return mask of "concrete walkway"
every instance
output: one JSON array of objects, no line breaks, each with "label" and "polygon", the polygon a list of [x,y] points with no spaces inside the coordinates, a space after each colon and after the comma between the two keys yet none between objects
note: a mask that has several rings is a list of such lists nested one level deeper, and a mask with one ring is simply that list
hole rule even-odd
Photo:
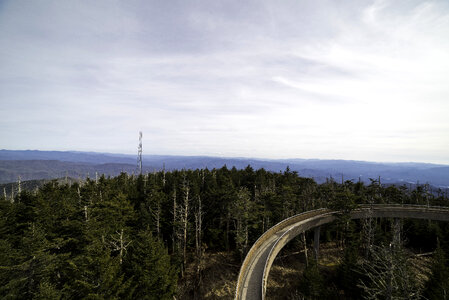
[{"label": "concrete walkway", "polygon": [[[255,300],[264,299],[267,281],[271,266],[280,250],[293,238],[307,230],[317,228],[322,225],[332,222],[337,218],[338,212],[327,209],[319,209],[300,214],[286,219],[275,225],[264,233],[254,244],[248,253],[241,267],[237,283],[235,298],[237,300],[244,300],[242,299]],[[358,219],[370,217],[379,218],[403,218],[426,219],[449,222],[449,208],[443,207],[434,207],[407,205],[375,205],[371,206],[363,206],[350,212],[351,219]],[[316,247],[319,243],[315,243]]]}]

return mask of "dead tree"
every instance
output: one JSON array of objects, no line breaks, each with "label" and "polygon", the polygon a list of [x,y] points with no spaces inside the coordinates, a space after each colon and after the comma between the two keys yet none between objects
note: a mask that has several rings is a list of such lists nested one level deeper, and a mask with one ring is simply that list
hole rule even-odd
[{"label": "dead tree", "polygon": [[365,277],[358,286],[364,290],[366,299],[421,299],[421,288],[416,278],[416,271],[413,267],[409,256],[403,248],[403,239],[401,235],[401,223],[400,219],[396,218],[391,221],[391,228],[393,232],[392,241],[387,245],[380,246],[372,245],[369,249],[369,259],[365,260],[361,267],[361,272]]},{"label": "dead tree", "polygon": [[125,237],[123,228],[122,228],[119,233],[117,230],[116,235],[118,236],[111,236],[112,240],[110,242],[113,251],[119,251],[119,263],[122,264],[124,255],[126,251],[128,246],[130,245],[131,241],[128,241]]},{"label": "dead tree", "polygon": [[308,267],[308,250],[307,248],[306,235],[304,231],[301,235],[302,237],[302,241],[304,249],[305,259],[306,263],[306,267]]},{"label": "dead tree", "polygon": [[165,162],[163,165],[163,176],[162,183],[163,187],[165,187],[166,181],[166,177]]},{"label": "dead tree", "polygon": [[395,217],[392,221],[392,229],[393,233],[392,246],[395,247],[402,247],[403,240],[401,235],[402,229],[402,224],[400,219],[396,218]]},{"label": "dead tree", "polygon": [[374,238],[375,226],[373,219],[373,200],[370,198],[369,202],[370,206],[366,213],[366,217],[363,219],[362,224],[363,230],[362,232],[364,240],[363,246],[365,251],[365,258],[368,259],[372,247],[374,242]]},{"label": "dead tree", "polygon": [[78,199],[78,203],[81,204],[81,195],[80,186],[78,186],[77,189]]},{"label": "dead tree", "polygon": [[11,198],[10,199],[11,203],[14,203],[14,185],[11,185]]},{"label": "dead tree", "polygon": [[189,205],[189,196],[190,188],[187,181],[184,179],[183,183],[183,187],[182,187],[184,195],[183,196],[183,202],[179,209],[180,214],[180,220],[182,232],[182,253],[183,269],[185,270],[186,265],[187,253],[187,241],[188,227]]},{"label": "dead tree", "polygon": [[88,218],[88,209],[87,205],[84,205],[84,212],[85,220],[87,223],[89,219]]},{"label": "dead tree", "polygon": [[365,261],[361,268],[361,272],[365,277],[358,286],[364,290],[365,294],[365,299],[420,299],[420,287],[416,280],[414,272],[411,263],[401,246],[396,247],[392,244],[380,247],[378,246],[373,246],[370,251],[370,259]]},{"label": "dead tree", "polygon": [[177,196],[176,187],[174,187],[174,190],[172,195],[173,203],[173,209],[172,211],[173,215],[172,234],[172,253],[176,253],[174,252],[179,248],[178,245],[177,222],[178,224],[178,210],[176,198]]},{"label": "dead tree", "polygon": [[202,274],[201,276],[202,270],[203,251],[202,242],[202,224],[203,214],[201,201],[201,197],[199,194],[197,197],[197,205],[195,213],[195,236],[196,268],[195,281],[194,298],[197,299],[200,297],[199,293],[202,282]]},{"label": "dead tree", "polygon": [[18,176],[18,194],[20,198],[21,190],[21,178],[22,177]]},{"label": "dead tree", "polygon": [[202,209],[201,198],[199,194],[197,198],[198,200],[196,213],[195,211],[195,241],[196,251],[197,257],[201,259],[202,255],[202,227],[203,213]]},{"label": "dead tree", "polygon": [[155,223],[157,237],[160,237],[160,223],[161,209],[160,200],[158,196],[156,196],[154,200],[155,200],[156,203],[155,204],[156,207],[151,210],[152,215]]}]

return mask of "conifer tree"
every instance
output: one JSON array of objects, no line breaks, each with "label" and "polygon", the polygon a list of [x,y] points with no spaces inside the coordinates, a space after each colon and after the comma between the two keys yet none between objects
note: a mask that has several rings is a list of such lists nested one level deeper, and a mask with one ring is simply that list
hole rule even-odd
[{"label": "conifer tree", "polygon": [[322,276],[319,271],[317,263],[315,259],[310,258],[305,269],[303,272],[302,277],[300,284],[300,289],[301,293],[305,296],[305,299],[321,299],[325,298],[324,291],[325,293],[324,285],[324,281]]},{"label": "conifer tree", "polygon": [[128,290],[128,297],[135,299],[173,299],[176,290],[177,276],[176,269],[170,263],[170,258],[166,249],[161,242],[154,238],[150,231],[146,230],[138,233],[134,241],[130,247],[129,254],[126,259],[125,263],[125,267],[131,279],[131,284]]},{"label": "conifer tree", "polygon": [[448,261],[445,253],[438,243],[438,246],[435,252],[431,268],[431,274],[429,279],[425,286],[424,295],[427,299],[439,299],[444,300],[449,299],[449,272]]}]

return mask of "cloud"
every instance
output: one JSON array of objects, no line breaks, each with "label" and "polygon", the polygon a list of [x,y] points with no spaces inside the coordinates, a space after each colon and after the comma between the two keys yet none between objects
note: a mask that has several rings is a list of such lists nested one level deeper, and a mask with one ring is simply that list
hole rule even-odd
[{"label": "cloud", "polygon": [[6,1],[0,9],[0,135],[5,148],[38,148],[112,151],[134,153],[137,133],[142,129],[153,154],[215,154],[270,157],[309,157],[378,160],[423,160],[449,163],[445,150],[449,145],[448,129],[449,95],[449,7],[445,1],[347,1],[339,3],[332,1],[309,2],[229,1],[225,3],[212,1],[82,1],[72,2],[48,1],[38,2]]}]

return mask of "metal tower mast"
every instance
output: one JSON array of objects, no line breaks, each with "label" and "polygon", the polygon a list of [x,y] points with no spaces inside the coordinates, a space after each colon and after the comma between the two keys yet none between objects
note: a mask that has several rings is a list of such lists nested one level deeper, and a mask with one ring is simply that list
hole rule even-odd
[{"label": "metal tower mast", "polygon": [[140,130],[139,135],[139,142],[138,151],[137,166],[140,174],[142,174],[142,133]]}]

